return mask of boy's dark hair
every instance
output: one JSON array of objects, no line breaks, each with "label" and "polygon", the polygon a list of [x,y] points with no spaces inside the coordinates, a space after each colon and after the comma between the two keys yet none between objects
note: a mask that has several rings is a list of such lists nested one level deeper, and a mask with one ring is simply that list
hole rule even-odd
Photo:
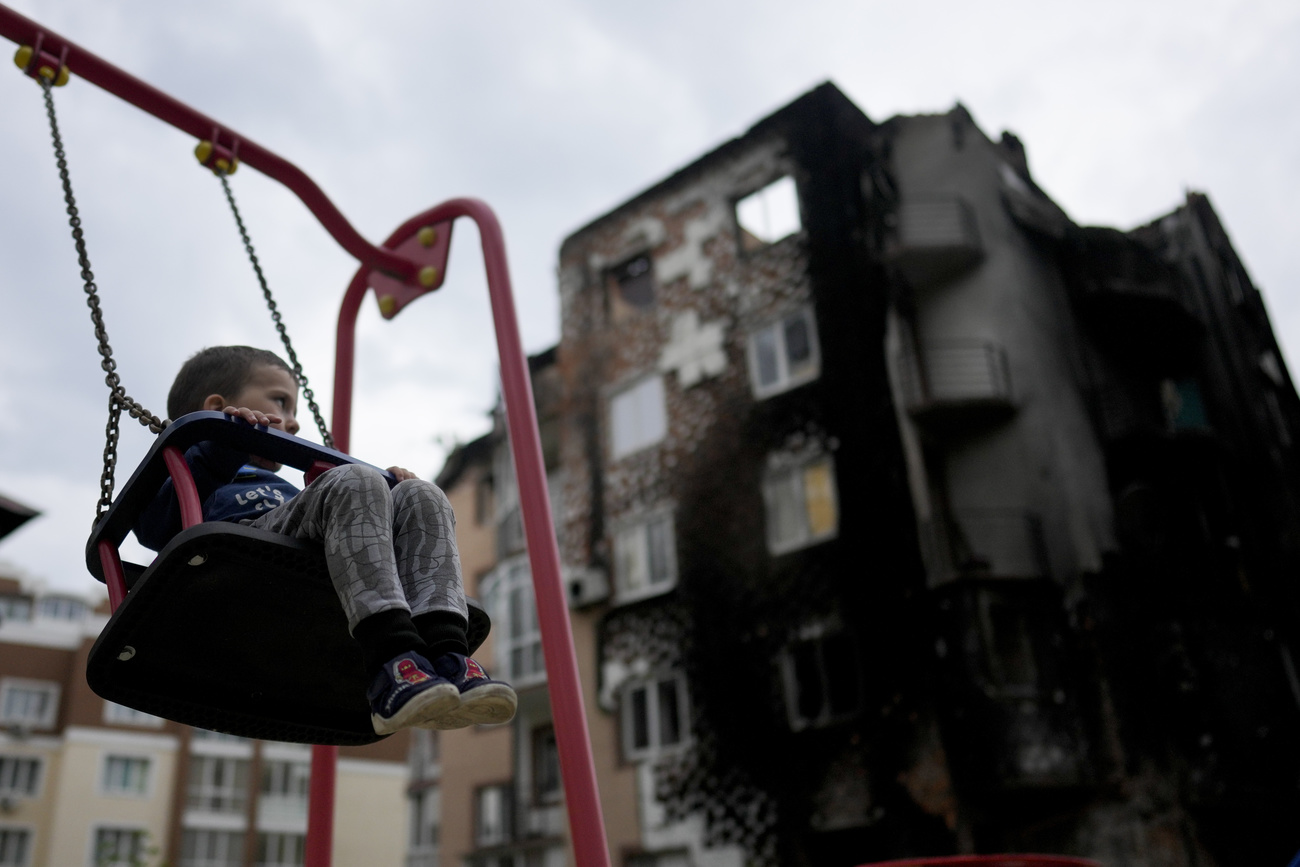
[{"label": "boy's dark hair", "polygon": [[169,392],[167,404],[168,416],[173,419],[202,409],[204,400],[211,394],[220,394],[231,400],[241,392],[251,379],[255,368],[261,366],[279,367],[293,375],[292,369],[276,353],[247,346],[218,346],[203,349],[187,360],[178,373]]}]

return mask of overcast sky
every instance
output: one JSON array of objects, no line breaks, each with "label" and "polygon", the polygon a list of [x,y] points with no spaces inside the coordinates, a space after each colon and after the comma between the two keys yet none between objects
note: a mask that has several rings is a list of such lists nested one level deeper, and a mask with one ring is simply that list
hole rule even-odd
[{"label": "overcast sky", "polygon": [[[367,4],[337,0],[45,0],[5,0],[17,10],[295,163],[311,175],[361,233],[377,243],[410,216],[452,196],[474,195],[492,204],[504,225],[526,350],[539,351],[558,339],[555,257],[564,236],[825,80],[832,80],[873,119],[945,111],[960,100],[991,138],[1008,128],[1024,140],[1035,180],[1078,222],[1130,228],[1177,207],[1188,189],[1207,192],[1268,304],[1289,360],[1300,358],[1300,245],[1294,241],[1300,176],[1300,5],[1293,0],[1096,0],[1092,3],[803,0],[662,0],[658,2],[393,0]],[[94,590],[82,554],[98,491],[107,397],[63,205],[39,88],[6,62],[0,81],[0,492],[44,512],[0,544],[7,569],[67,590]],[[55,96],[108,330],[127,392],[163,416],[166,390],[180,362],[201,346],[237,342],[276,348],[277,338],[216,180],[196,166],[191,139],[76,77]],[[368,303],[361,323],[353,453],[375,463],[435,474],[450,442],[482,434],[495,391],[496,362],[477,238],[471,226],[458,224],[446,287],[387,324]],[[231,179],[282,312],[328,419],[338,302],[356,267],[289,192],[250,169]],[[152,441],[146,429],[124,421],[120,483]]]}]

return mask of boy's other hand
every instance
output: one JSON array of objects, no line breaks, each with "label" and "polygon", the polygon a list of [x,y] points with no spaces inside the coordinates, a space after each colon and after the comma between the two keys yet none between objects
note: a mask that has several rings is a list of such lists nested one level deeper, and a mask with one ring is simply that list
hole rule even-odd
[{"label": "boy's other hand", "polygon": [[393,474],[399,482],[409,480],[414,480],[418,478],[415,474],[408,470],[400,467],[395,466],[387,468],[387,471]]},{"label": "boy's other hand", "polygon": [[279,424],[282,420],[281,416],[266,413],[246,407],[227,406],[222,410],[225,414],[240,418],[250,424],[268,426]]}]

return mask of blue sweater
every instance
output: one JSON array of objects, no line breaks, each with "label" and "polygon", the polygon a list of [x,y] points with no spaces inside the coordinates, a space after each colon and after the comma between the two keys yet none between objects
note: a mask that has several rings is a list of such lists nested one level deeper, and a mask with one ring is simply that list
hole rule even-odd
[{"label": "blue sweater", "polygon": [[[184,456],[196,483],[205,521],[237,522],[256,518],[299,494],[299,489],[268,470],[247,464],[249,455],[211,441],[192,446]],[[173,483],[169,477],[152,501],[141,513],[133,529],[140,543],[155,551],[161,550],[181,529],[180,510]]]}]

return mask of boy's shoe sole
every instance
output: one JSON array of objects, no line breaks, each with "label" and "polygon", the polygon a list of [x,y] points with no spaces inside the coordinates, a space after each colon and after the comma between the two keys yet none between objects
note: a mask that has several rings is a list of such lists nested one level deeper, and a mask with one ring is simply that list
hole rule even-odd
[{"label": "boy's shoe sole", "polygon": [[371,714],[372,725],[376,733],[382,735],[391,734],[401,729],[411,727],[442,728],[434,724],[456,710],[461,703],[461,697],[457,687],[449,682],[443,682],[430,687],[412,697],[390,718],[385,718],[375,712]]},{"label": "boy's shoe sole", "polygon": [[468,727],[474,725],[491,725],[509,722],[514,717],[517,706],[517,695],[509,685],[498,682],[489,682],[459,694],[459,706],[435,717],[430,717],[421,727],[437,730],[448,730]]}]

